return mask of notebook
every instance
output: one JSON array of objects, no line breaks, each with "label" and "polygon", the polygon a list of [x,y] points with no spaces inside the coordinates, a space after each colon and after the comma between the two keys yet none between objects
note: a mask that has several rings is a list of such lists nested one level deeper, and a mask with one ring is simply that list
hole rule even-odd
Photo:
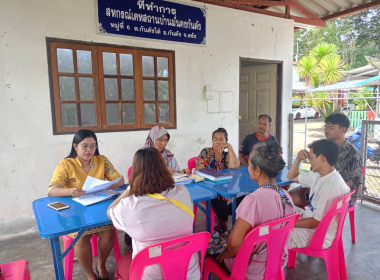
[{"label": "notebook", "polygon": [[231,179],[234,177],[232,175],[227,173],[223,173],[223,172],[210,169],[201,169],[199,170],[195,170],[194,173],[204,177],[207,179],[214,181],[219,181]]}]

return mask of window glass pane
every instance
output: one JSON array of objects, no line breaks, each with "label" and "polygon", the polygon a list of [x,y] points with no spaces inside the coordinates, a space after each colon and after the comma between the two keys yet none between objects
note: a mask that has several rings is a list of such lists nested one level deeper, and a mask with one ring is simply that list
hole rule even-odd
[{"label": "window glass pane", "polygon": [[123,124],[135,124],[136,120],[135,119],[135,104],[133,103],[124,103],[122,106],[122,110],[123,110],[122,114],[123,118]]},{"label": "window glass pane", "polygon": [[81,116],[81,125],[84,126],[94,126],[96,125],[95,108],[95,104],[93,103],[82,103],[80,104]]},{"label": "window glass pane", "polygon": [[77,50],[77,61],[78,73],[92,74],[92,62],[91,51]]},{"label": "window glass pane", "polygon": [[65,49],[57,48],[57,58],[58,68],[58,72],[70,73],[74,73],[73,54],[73,53],[72,49]]},{"label": "window glass pane", "polygon": [[170,121],[170,108],[169,103],[163,103],[159,104],[159,122],[162,123],[169,123]]},{"label": "window glass pane", "polygon": [[157,57],[157,76],[160,77],[167,77],[169,76],[168,63],[168,58],[166,57]]},{"label": "window glass pane", "polygon": [[117,73],[116,57],[116,53],[112,53],[104,52],[102,53],[103,57],[103,73],[105,74],[112,75],[116,75]]},{"label": "window glass pane", "polygon": [[120,69],[121,75],[126,75],[133,76],[133,58],[132,54],[120,54]]},{"label": "window glass pane", "polygon": [[143,82],[143,86],[144,100],[155,100],[155,84],[154,80],[144,80]]},{"label": "window glass pane", "polygon": [[105,97],[106,100],[118,100],[118,88],[117,79],[115,78],[104,78]]},{"label": "window glass pane", "polygon": [[114,103],[112,104],[106,104],[106,119],[107,125],[111,125],[120,124],[119,113],[119,105],[118,103]]},{"label": "window glass pane", "polygon": [[134,94],[134,80],[132,79],[121,79],[122,101],[123,100],[133,100],[135,99]]},{"label": "window glass pane", "polygon": [[152,123],[156,123],[156,105],[151,103],[145,103],[144,106],[144,115],[145,123],[147,124]]},{"label": "window glass pane", "polygon": [[74,77],[68,77],[60,76],[59,79],[60,96],[60,100],[76,100],[75,87],[75,82]]},{"label": "window glass pane", "polygon": [[76,104],[68,103],[63,103],[62,102],[61,107],[62,127],[73,127],[78,126],[77,117],[77,111]]},{"label": "window glass pane", "polygon": [[142,56],[143,75],[145,77],[154,77],[154,57],[150,56]]},{"label": "window glass pane", "polygon": [[159,81],[157,82],[158,88],[158,100],[169,100],[169,82],[167,81]]},{"label": "window glass pane", "polygon": [[94,100],[94,93],[93,82],[93,78],[81,77],[79,77],[79,87],[80,99],[83,100]]}]

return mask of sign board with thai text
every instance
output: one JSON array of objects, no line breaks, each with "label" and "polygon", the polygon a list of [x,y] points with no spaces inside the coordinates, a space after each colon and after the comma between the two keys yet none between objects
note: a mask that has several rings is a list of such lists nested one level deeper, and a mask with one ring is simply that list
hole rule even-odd
[{"label": "sign board with thai text", "polygon": [[176,3],[158,0],[151,1],[149,0],[97,0],[98,4],[98,32],[105,33],[145,38],[204,45],[206,42],[206,8],[195,7]]}]

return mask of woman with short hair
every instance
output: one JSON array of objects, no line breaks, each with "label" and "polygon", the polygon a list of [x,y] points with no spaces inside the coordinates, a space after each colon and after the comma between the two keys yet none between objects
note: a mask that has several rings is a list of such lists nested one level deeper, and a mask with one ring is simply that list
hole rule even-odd
[{"label": "woman with short hair", "polygon": [[[124,184],[123,176],[116,170],[108,159],[104,156],[99,154],[97,137],[93,131],[82,129],[75,133],[71,147],[71,152],[65,159],[61,160],[55,170],[48,189],[48,195],[57,197],[66,196],[79,197],[86,193],[81,189],[88,175],[98,179],[111,181],[119,178],[123,178],[118,182],[111,186],[110,189],[115,189]],[[88,279],[108,279],[108,274],[106,270],[105,264],[114,244],[113,224],[95,228],[86,231],[74,246],[74,250],[77,257],[85,272]],[[92,250],[90,240],[93,234],[98,235],[98,247],[99,251],[97,268],[96,268],[98,276],[94,273],[92,266]],[[68,235],[74,239],[78,233],[73,233]]]},{"label": "woman with short hair", "polygon": [[[147,147],[137,151],[134,157],[131,172],[129,179],[130,187],[116,200],[109,207],[107,214],[117,229],[125,231],[132,239],[133,255],[134,256],[143,249],[151,245],[192,234],[193,232],[193,204],[189,193],[186,187],[182,185],[175,185],[170,172],[167,168],[163,158],[158,150],[151,147]],[[199,280],[201,278],[198,255],[197,253],[192,256],[189,265],[187,279],[195,279]],[[159,265],[153,265],[145,269],[143,279],[164,279]],[[125,254],[118,263],[115,275],[121,279],[128,279],[129,270],[127,272],[125,263],[128,262],[128,258]],[[181,208],[165,198],[177,200],[183,204]]]},{"label": "woman with short hair", "polygon": [[[219,128],[212,133],[212,147],[204,148],[200,153],[197,160],[196,165],[196,169],[206,169],[221,170],[231,168],[237,168],[241,165],[234,150],[228,141],[228,135],[227,131],[223,128]],[[217,226],[215,227],[218,231],[222,232],[228,230],[228,217],[231,213],[231,208],[224,197],[218,195],[218,198],[210,200],[217,218],[216,221]],[[238,203],[244,198],[238,198],[237,203]]]},{"label": "woman with short hair", "polygon": [[[251,179],[258,183],[259,187],[252,193],[246,196],[240,204],[236,211],[236,222],[227,239],[227,250],[217,256],[213,255],[220,265],[223,268],[228,272],[232,271],[236,256],[247,234],[254,228],[266,223],[280,219],[295,214],[295,209],[291,197],[288,192],[284,190],[275,183],[275,178],[280,171],[285,167],[285,163],[281,155],[281,147],[276,143],[260,143],[254,147],[249,156],[249,165],[248,169]],[[265,274],[267,254],[265,242],[260,242],[254,246],[246,272],[245,279],[254,280],[262,280]],[[291,239],[291,234],[289,234],[285,243],[283,258],[283,269],[287,262],[287,250],[289,247]]]},{"label": "woman with short hair", "polygon": [[230,168],[237,168],[241,165],[236,154],[232,147],[228,141],[228,134],[225,129],[220,127],[212,133],[212,147],[202,149],[198,157],[196,164],[196,169],[204,169],[204,168],[216,170],[220,170]]}]

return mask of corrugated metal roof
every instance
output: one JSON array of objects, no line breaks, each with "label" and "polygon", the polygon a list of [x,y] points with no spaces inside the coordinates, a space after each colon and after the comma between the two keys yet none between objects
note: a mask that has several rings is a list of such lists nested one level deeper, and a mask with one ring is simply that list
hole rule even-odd
[{"label": "corrugated metal roof", "polygon": [[315,92],[330,91],[346,89],[359,88],[365,86],[377,85],[380,84],[380,75],[364,80],[360,80],[343,82],[339,82],[332,85],[325,86],[309,90],[306,91],[308,92]]},{"label": "corrugated metal roof", "polygon": [[[361,5],[366,4],[373,2],[378,2],[375,0],[370,1],[366,0],[294,0],[298,3],[311,12],[318,16],[318,17],[323,19],[325,17],[330,16],[335,14]],[[281,13],[285,13],[285,7],[271,7],[267,10]],[[306,16],[299,12],[291,8],[291,15],[302,17],[306,18]]]},{"label": "corrugated metal roof", "polygon": [[368,65],[361,67],[347,71],[341,75],[345,78],[343,79],[352,80],[357,80],[364,79],[379,75],[379,69],[376,68],[371,65]]}]

